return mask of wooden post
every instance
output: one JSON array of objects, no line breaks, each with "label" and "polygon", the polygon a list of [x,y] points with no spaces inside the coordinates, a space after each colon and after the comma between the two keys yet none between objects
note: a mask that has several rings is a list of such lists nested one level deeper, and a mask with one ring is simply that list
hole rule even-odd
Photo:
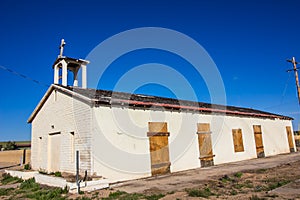
[{"label": "wooden post", "polygon": [[[298,72],[297,72],[298,70],[296,65],[298,64],[295,59],[295,57],[292,57],[292,60],[287,60],[287,61],[292,63],[293,64],[293,68],[294,74],[295,72],[295,78],[297,90],[298,100],[300,105],[300,89],[298,76]],[[287,70],[289,71],[287,72],[291,71],[293,70]]]},{"label": "wooden post", "polygon": [[23,152],[23,164],[27,163],[26,162],[26,149],[24,149]]}]

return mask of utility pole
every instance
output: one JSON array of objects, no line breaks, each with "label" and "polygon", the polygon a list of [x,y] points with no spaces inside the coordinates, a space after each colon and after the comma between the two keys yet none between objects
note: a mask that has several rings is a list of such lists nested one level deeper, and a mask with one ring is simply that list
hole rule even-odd
[{"label": "utility pole", "polygon": [[287,62],[289,62],[293,64],[293,69],[287,70],[287,72],[289,72],[294,71],[296,84],[297,91],[299,104],[300,104],[300,89],[298,75],[298,70],[297,66],[298,62],[297,63],[295,57],[291,57],[293,58],[291,60],[287,60]]}]

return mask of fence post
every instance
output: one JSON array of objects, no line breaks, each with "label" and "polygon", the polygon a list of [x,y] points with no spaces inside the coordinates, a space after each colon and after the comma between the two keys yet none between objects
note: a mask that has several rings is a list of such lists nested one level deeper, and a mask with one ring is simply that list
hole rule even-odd
[{"label": "fence post", "polygon": [[24,149],[23,152],[23,164],[27,163],[26,162],[26,149]]},{"label": "fence post", "polygon": [[79,172],[79,152],[77,149],[76,154],[76,180],[77,186],[78,194],[80,194],[80,187]]}]

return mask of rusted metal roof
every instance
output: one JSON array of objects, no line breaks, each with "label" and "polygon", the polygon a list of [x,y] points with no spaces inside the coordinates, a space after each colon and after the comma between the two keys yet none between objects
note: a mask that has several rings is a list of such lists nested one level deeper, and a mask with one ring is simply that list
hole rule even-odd
[{"label": "rusted metal roof", "polygon": [[162,97],[143,95],[126,93],[122,92],[116,92],[104,90],[86,89],[74,87],[59,86],[84,96],[88,98],[93,102],[94,106],[106,105],[113,106],[125,107],[137,109],[162,110],[166,110],[183,112],[187,112],[209,114],[227,115],[231,116],[250,117],[261,118],[276,119],[293,120],[293,118],[286,116],[271,113],[254,109],[237,107],[206,103],[175,99]]}]

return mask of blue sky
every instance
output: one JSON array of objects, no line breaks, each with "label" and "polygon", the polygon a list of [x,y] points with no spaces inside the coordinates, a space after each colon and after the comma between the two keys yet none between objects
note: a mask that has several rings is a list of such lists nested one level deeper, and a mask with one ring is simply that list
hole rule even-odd
[{"label": "blue sky", "polygon": [[[48,85],[53,82],[53,72],[52,65],[58,54],[58,48],[61,38],[66,39],[65,55],[77,58],[84,58],[100,43],[111,36],[130,29],[142,27],[162,27],[175,30],[187,35],[195,40],[204,47],[216,64],[221,75],[225,86],[228,105],[233,105],[258,109],[294,117],[294,129],[298,128],[300,118],[293,73],[289,75],[284,71],[292,67],[285,59],[294,56],[300,60],[300,17],[299,12],[300,2],[296,0],[262,0],[236,1],[228,0],[196,1],[192,0],[178,1],[171,0],[157,1],[114,0],[84,1],[24,1],[2,0],[0,4],[0,23],[1,27],[0,44],[0,65],[13,70]],[[0,68],[0,140],[30,140],[30,126],[25,122],[47,89],[44,85],[27,80],[6,71]],[[157,50],[135,51],[123,56],[111,64],[99,86],[102,89],[112,89],[115,83],[121,75],[137,65],[154,62],[171,66],[188,78],[195,89],[199,101],[209,102],[210,98],[206,87],[201,77],[195,76],[188,63],[177,56],[169,53]],[[172,89],[155,84],[142,86],[135,92],[163,96],[174,96]],[[189,95],[183,96],[184,99],[192,99]]]}]

